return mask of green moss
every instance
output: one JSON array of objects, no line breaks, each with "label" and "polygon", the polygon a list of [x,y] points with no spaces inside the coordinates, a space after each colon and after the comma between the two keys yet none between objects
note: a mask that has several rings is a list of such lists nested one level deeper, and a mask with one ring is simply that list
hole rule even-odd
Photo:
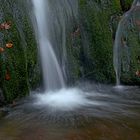
[{"label": "green moss", "polygon": [[[40,80],[40,74],[39,70],[37,70],[38,66],[39,66],[37,58],[37,47],[33,32],[33,30],[29,19],[26,12],[24,12],[24,6],[19,3],[19,1],[9,0],[5,1],[1,0],[0,3],[1,5],[2,3],[2,7],[0,12],[4,15],[3,16],[0,20],[0,24],[6,21],[11,21],[12,24],[10,29],[1,31],[3,38],[1,38],[2,42],[2,47],[5,47],[6,43],[12,41],[13,45],[13,48],[6,48],[4,52],[4,53],[1,54],[0,59],[0,66],[1,64],[0,75],[1,87],[4,93],[5,99],[8,103],[17,98],[25,97],[24,96],[29,94],[30,88],[37,86]],[[10,76],[10,80],[5,80],[5,77],[7,70]]]},{"label": "green moss", "polygon": [[[88,79],[93,79],[97,81],[104,82],[114,82],[115,80],[115,74],[113,66],[113,48],[115,36],[118,24],[121,18],[122,12],[129,10],[133,1],[131,0],[126,0],[122,1],[114,0],[103,1],[99,0],[79,0],[79,6],[80,18],[82,37],[81,41],[82,41],[83,46],[83,51],[84,53],[82,57],[83,57],[84,61],[82,61],[82,65],[84,70],[84,76]],[[139,48],[140,44],[139,37],[139,31],[138,33],[139,28],[131,29],[128,31],[124,31],[126,32],[130,56],[130,61],[131,59],[129,71],[125,69],[128,69],[125,61],[127,61],[127,57],[128,57],[126,52],[127,51],[122,49],[122,62],[122,71],[121,80],[123,83],[132,84],[137,84],[140,82],[140,78],[135,74],[137,70],[140,70],[140,64],[138,63],[137,56],[138,58],[140,52]],[[139,12],[136,12],[136,15],[132,17],[134,18],[138,18],[139,20]]]},{"label": "green moss", "polygon": [[[117,0],[111,1],[100,1],[88,0],[90,1],[84,0],[80,1],[80,0],[79,1],[80,9],[79,7],[80,14],[80,18],[82,33],[82,40],[84,45],[83,47],[84,53],[83,57],[85,57],[85,63],[83,63],[84,75],[89,79],[93,79],[97,81],[104,82],[111,82],[115,81],[115,77],[112,60],[113,62],[113,41],[111,29],[110,24],[111,17],[112,15],[120,13],[121,9],[120,4]],[[83,40],[87,40],[87,41],[86,45]]]},{"label": "green moss", "polygon": [[[127,65],[127,63],[125,63],[125,57],[128,57],[128,53],[127,55],[126,51],[122,52],[122,69],[121,80],[123,83],[130,84],[139,84],[140,82],[140,77],[138,76],[136,76],[136,71],[139,71],[140,69],[140,64],[138,58],[139,55],[140,57],[140,45],[139,32],[136,30],[129,30],[127,34],[128,35],[127,40],[128,49],[129,53],[130,65]],[[128,67],[128,70],[125,68]]]},{"label": "green moss", "polygon": [[69,73],[68,76],[69,83],[72,83],[77,80],[80,76],[81,71],[80,70],[80,48],[81,50],[79,43],[80,37],[78,36],[75,37],[69,36],[67,40],[67,50],[68,54],[67,58],[67,62],[66,67],[67,65],[68,73]]},{"label": "green moss", "polygon": [[[124,5],[118,0],[79,0],[79,21],[74,24],[71,30],[67,35],[67,49],[68,55],[66,65],[67,69],[68,77],[72,82],[80,78],[93,79],[104,83],[115,82],[115,74],[113,66],[113,43],[117,26],[120,19],[120,14],[122,14],[122,6],[124,6],[124,11],[128,10],[133,0],[125,0]],[[0,84],[7,102],[10,102],[16,98],[19,98],[28,95],[30,88],[35,88],[40,82],[40,75],[39,63],[37,58],[38,54],[37,46],[34,35],[33,28],[29,19],[26,7],[24,4],[24,1],[14,0],[0,0],[1,7],[0,12],[2,15],[0,19],[0,23],[7,21],[11,21],[12,25],[10,30],[2,30],[0,33],[0,47],[5,47],[5,44],[12,40],[14,47],[10,49],[5,49],[5,52],[0,54]],[[139,46],[139,42],[136,33],[132,32],[134,33],[129,33],[129,38],[128,42],[132,49],[131,52],[131,68],[130,72],[123,71],[122,77],[122,81],[128,81],[128,83],[139,82],[140,80],[139,78],[135,76],[135,71],[140,68],[135,57],[140,54]],[[70,35],[75,31],[76,28],[80,28],[80,34],[75,36]],[[5,76],[8,69],[11,78],[9,81],[5,80]]]}]

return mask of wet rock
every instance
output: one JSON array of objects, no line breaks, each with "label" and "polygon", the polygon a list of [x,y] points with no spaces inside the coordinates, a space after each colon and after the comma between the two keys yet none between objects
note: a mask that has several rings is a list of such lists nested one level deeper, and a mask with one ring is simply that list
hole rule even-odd
[{"label": "wet rock", "polygon": [[124,12],[129,10],[133,1],[134,0],[120,0],[120,4],[121,4],[122,11],[124,11]]},{"label": "wet rock", "polygon": [[6,116],[6,114],[7,116],[10,110],[9,108],[5,107],[4,108],[0,108],[0,118],[2,118]]},{"label": "wet rock", "polygon": [[1,88],[0,91],[0,107],[4,105],[4,98]]}]

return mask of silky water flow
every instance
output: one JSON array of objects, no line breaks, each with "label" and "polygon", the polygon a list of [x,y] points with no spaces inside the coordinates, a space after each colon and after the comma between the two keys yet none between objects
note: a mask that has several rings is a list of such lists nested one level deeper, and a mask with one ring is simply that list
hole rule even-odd
[{"label": "silky water flow", "polygon": [[[35,17],[36,25],[33,26],[37,29],[36,32],[36,37],[37,39],[40,52],[41,61],[43,74],[43,79],[45,91],[44,93],[38,93],[35,95],[36,99],[34,105],[41,106],[48,106],[54,108],[60,109],[62,110],[75,108],[88,103],[88,101],[82,91],[76,88],[71,88],[67,89],[65,85],[65,83],[63,75],[62,63],[58,61],[59,57],[55,50],[61,49],[59,50],[61,50],[62,59],[66,59],[66,44],[66,29],[68,25],[67,23],[71,18],[76,16],[78,4],[76,0],[71,0],[64,1],[66,0],[61,0],[61,2],[56,1],[44,0],[32,0],[33,8],[33,12]],[[53,43],[53,41],[57,42],[59,32],[61,32],[62,32],[62,39],[61,37],[62,42],[61,45],[63,46],[56,45],[57,48],[54,47],[55,43]],[[60,31],[59,30],[61,27]],[[51,33],[53,32],[54,34]]]}]

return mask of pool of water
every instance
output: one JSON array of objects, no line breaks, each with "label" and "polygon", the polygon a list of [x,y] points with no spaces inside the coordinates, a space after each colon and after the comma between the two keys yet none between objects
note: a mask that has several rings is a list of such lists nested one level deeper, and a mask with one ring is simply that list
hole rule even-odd
[{"label": "pool of water", "polygon": [[[81,84],[78,88],[67,89],[57,92],[61,96],[60,100],[56,92],[53,96],[43,95],[40,100],[36,94],[32,95],[27,99],[21,101],[19,105],[12,109],[6,117],[0,120],[0,140],[140,140],[140,92],[139,87],[133,86],[125,86],[118,87],[102,85],[85,84]],[[66,93],[65,97],[63,99],[63,93]],[[42,97],[43,98],[43,105],[42,102]],[[48,103],[44,103],[45,101]],[[75,100],[72,99],[75,98]]]}]

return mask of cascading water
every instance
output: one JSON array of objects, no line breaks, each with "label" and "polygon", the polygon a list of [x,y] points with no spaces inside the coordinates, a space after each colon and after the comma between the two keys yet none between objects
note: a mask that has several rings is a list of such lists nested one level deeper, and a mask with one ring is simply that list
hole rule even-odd
[{"label": "cascading water", "polygon": [[32,13],[34,16],[31,15],[33,20],[32,19],[33,23],[36,33],[36,37],[38,41],[40,53],[40,58],[41,56],[43,74],[44,84],[45,90],[53,90],[63,88],[65,87],[64,77],[66,80],[66,74],[65,69],[66,71],[65,64],[67,63],[67,59],[66,42],[68,32],[70,31],[73,24],[73,21],[77,18],[78,8],[78,1],[76,0],[60,0],[62,1],[54,0],[32,0],[33,8],[33,13]]},{"label": "cascading water", "polygon": [[88,101],[82,91],[76,88],[68,89],[65,88],[65,84],[63,76],[64,68],[64,64],[66,60],[66,33],[71,29],[69,29],[72,24],[70,24],[74,18],[76,19],[77,12],[78,8],[78,1],[76,0],[60,0],[62,1],[54,0],[32,0],[33,8],[36,24],[33,21],[34,27],[35,28],[37,28],[36,32],[36,36],[38,41],[40,52],[41,59],[42,63],[43,75],[45,89],[45,93],[43,94],[39,94],[39,93],[35,96],[37,100],[35,101],[34,105],[44,106],[44,105],[55,108],[63,110],[70,110],[72,109],[88,103]]},{"label": "cascading water", "polygon": [[43,74],[44,84],[45,90],[53,90],[55,89],[64,87],[65,85],[62,72],[59,64],[57,60],[57,58],[55,54],[52,46],[50,40],[49,36],[49,32],[48,27],[49,29],[48,20],[50,20],[48,14],[48,9],[49,9],[48,5],[48,1],[44,0],[32,0],[35,15],[37,24],[37,33],[38,41],[41,55],[42,65]]},{"label": "cascading water", "polygon": [[130,48],[127,43],[128,30],[129,31],[137,26],[136,23],[137,19],[138,20],[136,16],[133,16],[137,14],[138,10],[140,10],[140,0],[134,0],[133,4],[132,5],[130,10],[124,14],[122,18],[119,23],[116,34],[114,46],[114,67],[116,74],[116,82],[117,86],[120,85],[120,81],[122,68],[123,68],[123,71],[129,72],[130,70],[130,53]]}]

